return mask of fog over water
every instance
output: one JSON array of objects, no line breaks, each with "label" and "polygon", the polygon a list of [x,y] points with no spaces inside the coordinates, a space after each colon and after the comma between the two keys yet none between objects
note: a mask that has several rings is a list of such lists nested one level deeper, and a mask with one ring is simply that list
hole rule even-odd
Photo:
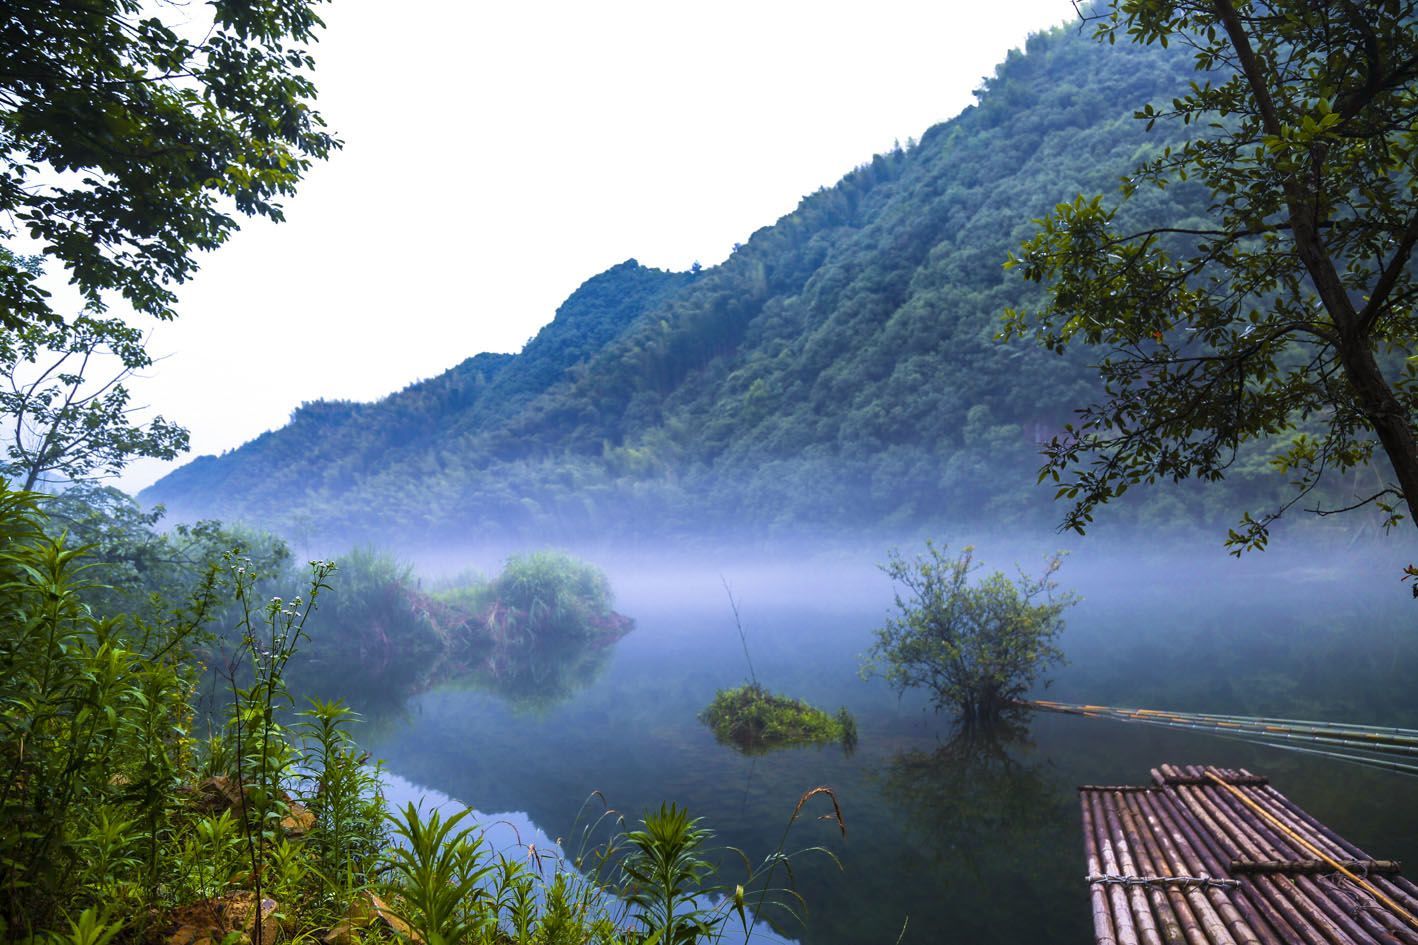
[{"label": "fog over water", "polygon": [[[507,693],[452,679],[372,717],[365,740],[392,774],[483,811],[515,811],[551,839],[573,836],[593,790],[631,821],[664,799],[682,802],[716,832],[716,841],[761,857],[777,843],[800,793],[820,784],[834,788],[847,820],[845,840],[814,805],[793,827],[790,848],[822,843],[842,858],[842,872],[821,856],[801,863],[796,878],[810,909],[807,927],[781,924],[780,933],[807,943],[892,942],[909,917],[904,942],[1075,942],[1087,940],[1090,925],[1075,786],[1084,783],[1144,783],[1158,763],[1208,763],[1252,769],[1376,857],[1418,860],[1418,779],[1194,732],[1041,714],[991,739],[965,738],[916,691],[897,695],[879,679],[861,679],[858,659],[892,605],[892,584],[877,567],[894,544],[910,556],[921,541],[866,538],[771,548],[571,548],[608,572],[619,609],[637,624],[595,664],[541,692]],[[1038,694],[1055,700],[1418,727],[1418,604],[1400,579],[1402,566],[1418,558],[1412,541],[1282,541],[1260,554],[1229,558],[1213,535],[1196,542],[1163,541],[1147,535],[1081,538],[1047,534],[976,541],[976,557],[986,570],[1036,570],[1053,549],[1070,551],[1057,581],[1084,599],[1067,613],[1061,644],[1068,658]],[[747,681],[748,671],[723,583],[737,599],[756,677],[770,688],[832,710],[845,705],[857,718],[861,741],[853,754],[834,746],[798,748],[749,757],[718,743],[696,717],[717,689]],[[494,574],[511,548],[421,550],[408,556],[429,580],[471,568]]]}]

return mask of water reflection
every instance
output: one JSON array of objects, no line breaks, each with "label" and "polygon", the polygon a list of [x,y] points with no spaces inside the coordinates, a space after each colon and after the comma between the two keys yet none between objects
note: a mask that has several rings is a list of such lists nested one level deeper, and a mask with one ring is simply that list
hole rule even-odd
[{"label": "water reflection", "polygon": [[[988,732],[954,730],[913,693],[902,697],[858,678],[856,660],[886,606],[888,588],[832,604],[858,587],[844,580],[837,599],[821,574],[801,578],[799,598],[776,607],[752,599],[755,669],[776,688],[819,705],[847,705],[863,733],[854,756],[832,746],[795,748],[749,757],[719,745],[696,717],[717,690],[743,681],[743,653],[726,628],[719,567],[705,567],[699,585],[648,571],[622,595],[641,626],[621,641],[598,652],[550,654],[504,650],[505,663],[484,664],[485,653],[460,653],[458,692],[444,684],[415,695],[397,724],[380,727],[365,743],[394,772],[490,811],[519,810],[553,837],[574,837],[586,796],[596,788],[632,818],[666,800],[677,800],[715,829],[718,842],[760,857],[778,843],[794,800],[811,785],[830,784],[841,799],[850,831],[840,844],[831,825],[803,818],[789,846],[829,843],[842,856],[843,872],[821,857],[795,864],[796,886],[810,907],[806,925],[785,930],[808,945],[894,942],[909,917],[902,944],[945,942],[1065,945],[1091,936],[1075,784],[1141,782],[1158,762],[1207,763],[1263,771],[1293,799],[1353,841],[1386,857],[1414,859],[1418,836],[1418,782],[1195,733],[1052,715]],[[1085,597],[1063,638],[1071,662],[1058,671],[1050,696],[1065,701],[1418,725],[1418,640],[1411,603],[1349,571],[1327,583],[1259,570],[1252,559],[1248,578],[1147,566],[1130,558],[1126,565],[1074,570]]]},{"label": "water reflection", "polygon": [[[411,804],[425,816],[437,812],[446,819],[468,809],[478,837],[490,853],[524,864],[549,884],[560,871],[580,882],[592,882],[599,887],[597,898],[622,927],[635,927],[628,905],[605,883],[607,874],[614,874],[614,866],[597,865],[597,856],[612,839],[604,834],[626,829],[624,819],[604,805],[604,798],[590,798],[582,808],[586,819],[583,833],[569,839],[551,837],[523,811],[485,812],[471,808],[459,799],[387,771],[379,771],[384,796],[391,810],[402,810]],[[721,896],[697,896],[695,906],[705,908],[720,907],[727,916],[723,936],[733,942],[742,934],[744,945],[797,945],[797,940],[781,928],[771,911],[755,918],[751,907],[747,913],[748,931],[741,928]],[[541,886],[535,892],[539,900],[546,894]],[[600,843],[601,850],[589,849]]]},{"label": "water reflection", "polygon": [[951,737],[933,750],[912,749],[895,753],[882,774],[882,795],[905,815],[921,848],[932,853],[936,862],[951,861],[965,862],[977,876],[992,852],[1004,848],[1028,848],[1037,844],[1039,835],[1062,818],[1065,806],[1049,764],[1028,758],[1035,748],[1030,736],[1028,715],[1021,711],[1010,714],[990,726],[963,726],[956,729]]},{"label": "water reflection", "polygon": [[299,698],[340,699],[370,720],[379,732],[408,718],[408,707],[422,694],[439,688],[485,692],[496,696],[520,714],[542,715],[600,680],[617,643],[634,628],[634,621],[615,613],[583,635],[547,637],[530,634],[499,634],[463,626],[449,650],[428,664],[420,675],[383,678],[374,683],[362,673],[333,672],[318,659],[300,666],[289,682],[292,690]]},{"label": "water reflection", "polygon": [[517,711],[541,715],[601,679],[616,643],[634,626],[627,620],[599,636],[584,638],[535,639],[531,637],[495,638],[477,652],[471,666],[448,681],[454,687],[482,690],[499,696]]}]

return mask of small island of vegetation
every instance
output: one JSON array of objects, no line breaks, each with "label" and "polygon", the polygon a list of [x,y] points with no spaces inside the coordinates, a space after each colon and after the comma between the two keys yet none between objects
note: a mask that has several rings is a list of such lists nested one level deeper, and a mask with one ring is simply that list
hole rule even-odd
[{"label": "small island of vegetation", "polygon": [[747,753],[800,744],[840,743],[848,752],[855,747],[857,736],[855,720],[844,706],[835,714],[830,714],[801,700],[775,694],[754,682],[739,687],[719,690],[710,704],[699,716],[721,742],[728,743]]}]

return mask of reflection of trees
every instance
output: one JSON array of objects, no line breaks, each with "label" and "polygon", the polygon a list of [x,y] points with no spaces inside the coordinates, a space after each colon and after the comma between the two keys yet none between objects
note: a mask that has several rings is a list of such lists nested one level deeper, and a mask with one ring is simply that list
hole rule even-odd
[{"label": "reflection of trees", "polygon": [[1018,758],[1033,746],[1023,717],[1007,717],[990,726],[961,726],[951,739],[931,751],[911,750],[895,754],[883,776],[883,795],[905,812],[922,852],[930,850],[934,859],[957,855],[978,870],[982,856],[992,850],[1019,849],[1019,841],[1039,833],[1059,819],[1062,799],[1052,786],[1045,767]]},{"label": "reflection of trees", "polygon": [[614,644],[623,634],[590,638],[562,637],[538,640],[529,638],[493,642],[484,648],[468,671],[458,677],[457,682],[494,693],[508,701],[514,709],[535,712],[545,711],[563,702],[598,679],[608,663]]}]

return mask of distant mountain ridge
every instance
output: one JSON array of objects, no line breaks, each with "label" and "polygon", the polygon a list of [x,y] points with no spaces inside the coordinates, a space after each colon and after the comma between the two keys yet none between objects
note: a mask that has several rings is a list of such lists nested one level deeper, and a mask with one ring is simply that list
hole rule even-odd
[{"label": "distant mountain ridge", "polygon": [[[285,425],[219,457],[199,457],[140,494],[182,517],[212,516],[254,522],[280,531],[298,517],[309,534],[355,542],[369,535],[424,541],[486,536],[676,535],[701,530],[754,532],[855,528],[921,528],[944,522],[1042,520],[1052,516],[1048,491],[1034,488],[1038,442],[1058,430],[1096,385],[1084,351],[1061,358],[1026,344],[995,343],[999,312],[1038,291],[1003,272],[1001,263],[1048,208],[1081,192],[1110,192],[1141,156],[1167,142],[1132,117],[1141,103],[1170,99],[1194,74],[1184,51],[1096,44],[1074,26],[1039,35],[1006,59],[966,112],[925,132],[918,145],[879,156],[802,201],[796,211],[757,231],[721,265],[691,273],[667,273],[627,261],[587,280],[518,355],[480,354],[375,403],[318,402],[302,406]],[[1204,196],[1186,185],[1134,197],[1127,214],[1182,219]]]}]

